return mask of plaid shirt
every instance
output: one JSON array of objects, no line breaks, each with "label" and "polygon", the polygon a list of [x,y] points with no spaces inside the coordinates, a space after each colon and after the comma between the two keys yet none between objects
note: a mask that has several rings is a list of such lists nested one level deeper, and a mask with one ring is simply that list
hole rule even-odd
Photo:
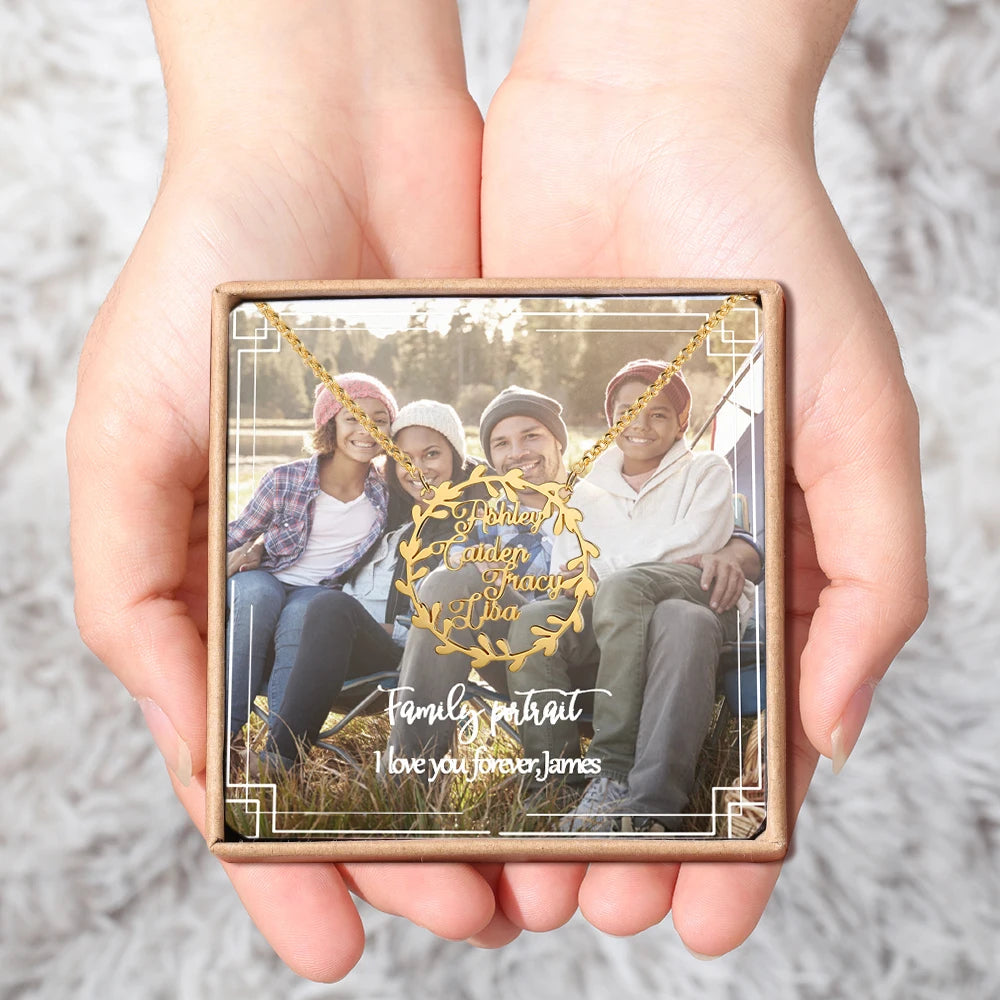
[{"label": "plaid shirt", "polygon": [[[302,555],[311,529],[315,499],[320,491],[318,463],[318,456],[275,467],[266,473],[243,512],[229,524],[227,534],[227,552],[263,534],[265,551],[260,568],[270,570],[283,570],[294,564]],[[378,470],[373,465],[369,470],[363,488],[365,495],[376,511],[376,518],[367,534],[359,540],[346,561],[335,567],[321,583],[330,586],[364,556],[385,530],[387,518],[388,494],[386,486]]]},{"label": "plaid shirt", "polygon": [[[541,575],[550,573],[551,557],[554,537],[552,527],[554,516],[545,521],[538,532],[532,533],[528,527],[507,524],[484,527],[480,524],[475,527],[465,542],[453,545],[449,551],[449,562],[454,562],[462,550],[480,544],[487,544],[499,540],[502,546],[524,546],[528,559],[516,571],[522,575]],[[505,499],[495,498],[488,501],[491,507],[512,509],[513,505]]]}]

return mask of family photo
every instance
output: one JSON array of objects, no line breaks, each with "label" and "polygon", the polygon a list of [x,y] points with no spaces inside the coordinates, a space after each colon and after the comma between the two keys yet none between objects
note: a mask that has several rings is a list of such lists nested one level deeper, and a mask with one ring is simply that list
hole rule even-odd
[{"label": "family photo", "polygon": [[[6,357],[0,372],[5,501],[3,770],[7,792],[0,997],[238,997],[263,989],[289,999],[390,998],[741,996],[779,1000],[1000,998],[1000,800],[995,787],[1000,578],[1000,473],[996,427],[1000,249],[1000,0],[662,3],[532,0],[344,0],[303,4],[18,0],[2,5],[7,54],[1,87]],[[681,450],[663,449],[655,405],[573,475],[611,431],[606,405],[613,380],[671,360],[731,292],[757,293],[738,305],[680,369],[691,400]],[[302,357],[256,302],[266,302],[358,407],[359,418]],[[721,461],[729,468],[733,528],[719,516]],[[611,389],[611,420],[643,382],[626,378]],[[538,447],[503,437],[524,418],[538,423]],[[696,592],[653,601],[687,572]],[[663,396],[659,420],[677,419],[677,397]],[[683,546],[674,532],[704,510]]]},{"label": "family photo", "polygon": [[[766,823],[764,544],[764,337],[759,303],[708,296],[644,296],[359,298],[243,303],[229,317],[225,691],[226,835],[248,840],[477,836],[747,839]],[[709,320],[710,332],[655,393],[649,389]]]}]

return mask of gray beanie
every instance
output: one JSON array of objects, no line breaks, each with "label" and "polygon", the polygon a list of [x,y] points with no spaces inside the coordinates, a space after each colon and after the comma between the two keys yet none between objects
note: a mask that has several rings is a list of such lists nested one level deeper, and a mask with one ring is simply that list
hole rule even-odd
[{"label": "gray beanie", "polygon": [[566,426],[561,416],[562,408],[558,401],[533,390],[516,386],[510,386],[498,394],[484,409],[480,421],[480,439],[487,461],[492,462],[489,443],[491,434],[497,423],[510,416],[523,416],[535,418],[551,432],[565,451],[568,441],[568,434]]},{"label": "gray beanie", "polygon": [[451,405],[433,400],[421,399],[407,404],[402,407],[391,427],[391,432],[394,438],[404,428],[415,426],[425,427],[436,431],[446,438],[458,454],[460,465],[466,461],[465,431],[458,413]]}]

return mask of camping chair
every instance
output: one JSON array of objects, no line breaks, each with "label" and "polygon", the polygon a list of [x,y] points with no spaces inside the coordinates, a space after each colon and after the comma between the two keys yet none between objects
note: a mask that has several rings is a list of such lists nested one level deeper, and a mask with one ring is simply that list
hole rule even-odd
[{"label": "camping chair", "polygon": [[[398,670],[385,670],[346,680],[329,711],[345,713],[334,724],[320,731],[314,744],[333,753],[357,770],[361,769],[360,763],[347,751],[334,741],[349,723],[360,716],[374,714],[381,709],[376,707],[389,691],[397,686],[399,678]],[[255,699],[251,711],[267,725],[268,713]]]},{"label": "camping chair", "polygon": [[[386,697],[389,691],[395,689],[399,680],[398,670],[386,670],[351,679],[345,682],[338,697],[332,708],[333,712],[345,707],[348,709],[336,723],[319,733],[314,745],[332,752],[357,770],[361,770],[361,764],[335,740],[347,725],[360,716],[374,714],[381,700]],[[352,706],[353,695],[359,696]]]},{"label": "camping chair", "polygon": [[[716,719],[710,737],[710,742],[716,742],[721,732],[732,718],[744,718],[756,716],[759,708],[762,712],[766,707],[766,694],[764,672],[764,664],[760,663],[758,692],[757,645],[752,639],[739,642],[726,643],[720,654],[717,694],[718,709]],[[752,620],[746,631],[750,634],[755,626]]]}]

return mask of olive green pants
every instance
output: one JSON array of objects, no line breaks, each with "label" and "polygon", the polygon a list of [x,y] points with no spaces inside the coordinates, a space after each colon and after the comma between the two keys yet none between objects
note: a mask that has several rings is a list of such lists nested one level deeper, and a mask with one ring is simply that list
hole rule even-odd
[{"label": "olive green pants", "polygon": [[[582,687],[595,689],[593,707],[594,737],[586,756],[601,761],[601,774],[625,782],[635,762],[637,738],[646,697],[670,702],[646,707],[669,716],[667,724],[688,757],[697,755],[707,724],[705,706],[709,713],[714,699],[716,666],[722,642],[737,638],[737,613],[734,607],[721,616],[708,608],[710,591],[701,590],[701,570],[689,564],[656,562],[636,565],[602,578],[592,603],[584,608],[584,630],[564,634],[554,654],[530,656],[520,671],[508,676],[508,690],[521,705],[527,699],[550,706],[549,718],[570,714],[555,707],[568,704],[571,692]],[[667,602],[699,605],[708,626],[684,633],[691,649],[670,644],[670,636],[663,636],[655,645],[664,664],[648,664],[650,624],[659,604]],[[525,756],[540,756],[544,750],[555,756],[579,754],[578,722],[563,717],[558,721],[520,727]],[[511,625],[510,638],[513,649],[531,643],[530,627],[543,623],[549,614],[567,615],[574,605],[570,598],[537,602],[523,606],[520,618]]]}]

